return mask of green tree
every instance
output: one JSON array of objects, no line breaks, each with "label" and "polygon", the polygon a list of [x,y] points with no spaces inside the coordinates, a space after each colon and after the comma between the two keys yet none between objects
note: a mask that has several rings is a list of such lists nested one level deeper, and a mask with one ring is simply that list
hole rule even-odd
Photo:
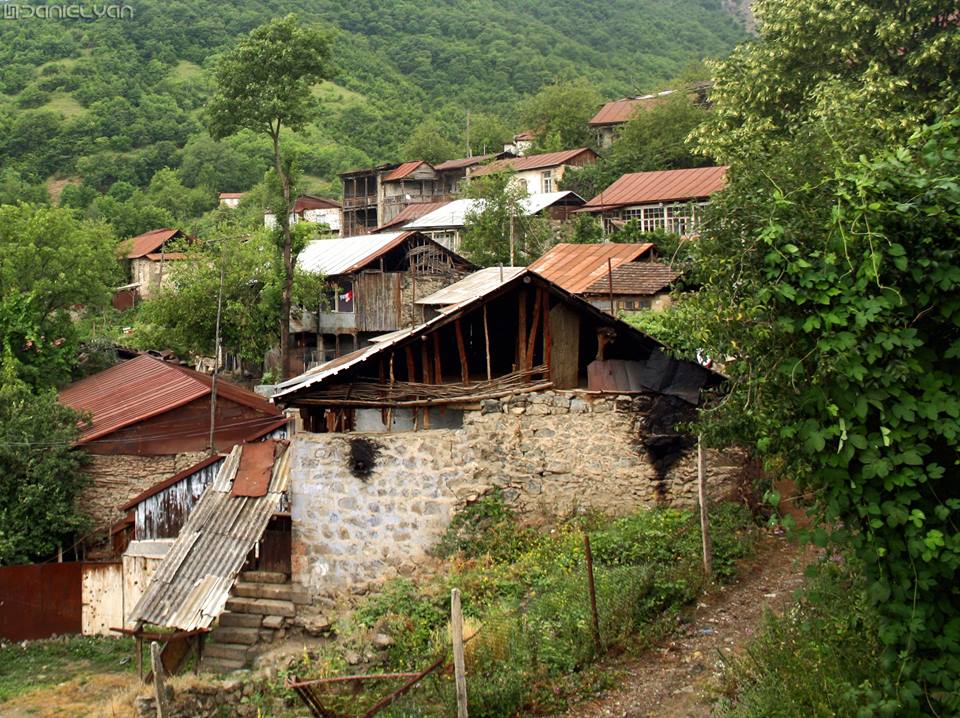
[{"label": "green tree", "polygon": [[546,86],[521,105],[521,117],[527,129],[536,132],[535,151],[546,152],[590,146],[595,142],[587,123],[601,105],[602,99],[595,85],[584,79],[557,83]]},{"label": "green tree", "polygon": [[406,160],[420,159],[432,163],[436,163],[456,157],[458,153],[458,148],[444,133],[443,128],[437,120],[428,118],[416,126],[402,148],[402,157]]},{"label": "green tree", "polygon": [[0,566],[53,558],[59,547],[67,547],[73,536],[88,527],[90,521],[77,510],[77,498],[87,479],[83,470],[86,454],[74,450],[73,445],[79,434],[77,413],[59,404],[54,389],[34,391],[17,377],[17,369],[9,358],[3,362],[0,389]]},{"label": "green tree", "polygon": [[960,603],[956,579],[960,565],[958,442],[960,435],[960,385],[955,367],[960,345],[960,275],[956,238],[960,232],[960,120],[948,113],[960,104],[960,35],[948,8],[941,2],[894,3],[829,0],[811,4],[761,0],[754,5],[761,36],[717,66],[711,118],[697,133],[701,149],[730,167],[728,188],[717,195],[699,242],[691,243],[692,263],[701,291],[676,303],[672,334],[726,362],[730,392],[714,411],[704,414],[706,437],[715,443],[742,440],[784,463],[815,499],[820,523],[811,536],[820,545],[832,537],[849,542],[866,575],[868,596],[879,612],[889,680],[881,697],[865,687],[863,699],[882,715],[954,715],[960,711]]},{"label": "green tree", "polygon": [[289,369],[289,326],[296,261],[293,236],[288,216],[296,198],[292,192],[290,159],[284,157],[281,146],[281,129],[301,130],[315,113],[310,87],[331,76],[331,41],[319,27],[303,25],[297,16],[291,14],[255,29],[219,60],[216,71],[216,92],[208,104],[210,134],[215,139],[221,139],[245,129],[267,134],[272,141],[274,171],[280,186],[280,195],[275,208],[282,240],[282,261],[284,276],[281,303],[280,354],[284,373]]},{"label": "green tree", "polygon": [[[506,121],[495,115],[484,113],[470,115],[469,138],[469,145],[474,155],[493,154],[501,152],[505,144],[512,140],[513,133]],[[466,137],[463,144],[467,144]]]},{"label": "green tree", "polygon": [[527,214],[524,201],[528,195],[525,188],[513,180],[513,174],[509,172],[499,172],[474,178],[468,182],[463,195],[475,202],[466,214],[462,248],[465,255],[480,266],[512,265],[523,266],[537,258],[552,238],[549,225],[545,220]]}]

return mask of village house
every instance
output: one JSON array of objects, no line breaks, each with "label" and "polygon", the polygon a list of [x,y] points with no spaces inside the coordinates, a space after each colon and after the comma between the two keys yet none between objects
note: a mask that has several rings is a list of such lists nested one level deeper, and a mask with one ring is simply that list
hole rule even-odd
[{"label": "village house", "polygon": [[158,293],[165,279],[169,281],[171,264],[184,260],[187,256],[183,251],[185,245],[196,241],[180,229],[172,228],[163,228],[144,233],[128,240],[121,245],[130,282],[121,289],[132,295],[127,305],[135,304],[139,300],[152,298]]},{"label": "village house", "polygon": [[[334,200],[308,195],[300,195],[295,201],[293,208],[289,216],[289,221],[291,225],[301,222],[309,222],[326,225],[332,233],[339,234],[341,227],[341,205]],[[264,212],[264,226],[269,229],[274,229],[277,225],[277,220],[275,214],[271,212]]]},{"label": "village house", "polygon": [[566,170],[571,167],[581,167],[594,164],[599,156],[592,150],[587,147],[563,151],[495,160],[469,169],[467,173],[468,179],[505,171],[514,172],[512,181],[523,187],[529,194],[557,192]]},{"label": "village house", "polygon": [[244,193],[232,192],[220,192],[218,196],[218,203],[220,207],[236,208],[239,206],[240,202],[244,195]]},{"label": "village house", "polygon": [[380,228],[393,225],[393,220],[409,206],[424,203],[446,202],[454,199],[469,169],[491,160],[506,157],[506,152],[495,155],[482,155],[431,164],[421,160],[381,165],[340,174],[343,185],[343,232],[345,236],[365,234]]},{"label": "village house", "polygon": [[519,157],[526,156],[532,147],[536,139],[536,134],[531,131],[525,131],[514,135],[513,140],[504,145],[503,151]]},{"label": "village house", "polygon": [[[451,250],[459,251],[468,214],[483,207],[480,200],[458,199],[447,203],[441,203],[423,215],[412,219],[403,225],[404,230],[421,232]],[[584,205],[585,201],[575,193],[570,191],[557,192],[532,194],[522,200],[523,212],[525,216],[542,216],[555,224],[565,221],[573,211]]]},{"label": "village house", "polygon": [[599,216],[605,224],[605,230],[612,233],[634,220],[641,232],[665,231],[683,236],[697,235],[702,219],[702,210],[708,203],[711,195],[725,187],[727,166],[631,173],[622,176],[598,195],[587,202],[581,210]]},{"label": "village house", "polygon": [[[668,97],[675,95],[677,91],[669,89],[647,95],[622,98],[605,103],[588,122],[589,127],[595,132],[598,146],[603,148],[611,146],[618,136],[623,125],[639,113],[662,105]],[[691,102],[702,105],[707,102],[707,93],[712,83],[699,83],[689,89],[688,96]]]},{"label": "village house", "polygon": [[679,275],[668,266],[655,261],[656,251],[652,243],[615,243],[581,244],[559,243],[530,265],[530,269],[554,282],[567,291],[583,298],[594,306],[611,314],[646,309],[661,310],[669,304],[669,289]]},{"label": "village house", "polygon": [[377,335],[423,321],[422,310],[415,301],[457,280],[474,268],[468,261],[421,233],[402,231],[313,241],[298,256],[298,266],[305,272],[323,275],[328,283],[325,295],[317,298],[316,306],[308,306],[291,322],[292,364],[299,370],[333,359],[366,344]]},{"label": "village house", "polygon": [[[190,471],[210,453],[212,377],[179,365],[163,361],[148,355],[140,355],[71,384],[60,392],[59,402],[90,416],[90,422],[80,434],[76,447],[91,456],[87,471],[92,479],[79,500],[97,529],[130,529],[117,507],[163,480],[186,470]],[[215,451],[227,451],[237,443],[255,440],[285,427],[286,419],[276,407],[258,395],[219,379],[215,407],[213,442]]]}]

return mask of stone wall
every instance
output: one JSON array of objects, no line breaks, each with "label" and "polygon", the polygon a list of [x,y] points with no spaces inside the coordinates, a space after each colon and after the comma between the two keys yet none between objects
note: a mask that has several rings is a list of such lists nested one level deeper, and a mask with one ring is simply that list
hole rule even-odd
[{"label": "stone wall", "polygon": [[93,518],[95,527],[100,528],[112,525],[124,515],[118,510],[119,506],[156,483],[192,466],[207,456],[207,452],[188,452],[174,455],[151,456],[129,455],[91,455],[86,471],[90,477],[90,482],[80,495],[78,502],[82,510]]},{"label": "stone wall", "polygon": [[[589,509],[616,515],[653,505],[693,505],[696,500],[696,446],[693,437],[674,432],[671,427],[691,414],[692,408],[679,400],[661,396],[617,397],[579,392],[543,392],[484,402],[479,411],[465,411],[463,429],[381,434],[299,434],[292,443],[293,578],[317,596],[354,588],[416,570],[458,509],[497,488],[518,511],[533,516],[551,516]],[[742,469],[742,458],[737,452],[710,452],[707,457],[709,485],[714,499],[730,493]]]}]

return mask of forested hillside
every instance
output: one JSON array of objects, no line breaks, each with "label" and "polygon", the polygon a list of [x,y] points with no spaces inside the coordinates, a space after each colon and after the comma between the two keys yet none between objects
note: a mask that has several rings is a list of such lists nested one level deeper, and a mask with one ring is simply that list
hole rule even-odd
[{"label": "forested hillside", "polygon": [[[522,98],[557,79],[585,78],[606,97],[652,89],[694,59],[723,55],[746,34],[721,0],[605,0],[545,0],[534,5],[518,0],[454,0],[442,3],[306,0],[228,3],[138,0],[132,19],[89,21],[24,19],[0,23],[0,120],[7,131],[0,138],[0,201],[44,196],[40,186],[52,178],[84,179],[86,200],[119,181],[146,188],[159,169],[173,168],[185,186],[230,191],[245,190],[258,181],[268,165],[269,149],[262,140],[244,135],[216,144],[205,133],[202,108],[211,90],[210,70],[218,54],[238,36],[280,14],[296,12],[304,21],[328,26],[335,39],[335,80],[314,89],[323,104],[320,119],[291,144],[309,181],[320,188],[338,172],[370,162],[395,159],[415,127],[429,117],[461,148],[467,113],[471,112],[475,143],[495,140],[500,133],[522,129],[515,110]],[[122,201],[129,189],[117,193]]]}]

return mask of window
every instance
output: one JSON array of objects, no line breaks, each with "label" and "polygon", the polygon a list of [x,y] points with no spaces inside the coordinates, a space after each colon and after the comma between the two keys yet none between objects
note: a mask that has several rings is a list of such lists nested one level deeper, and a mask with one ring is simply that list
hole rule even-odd
[{"label": "window", "polygon": [[522,178],[518,178],[517,181],[518,188],[524,192],[528,192],[528,184],[527,180]]},{"label": "window", "polygon": [[344,280],[337,289],[336,298],[335,312],[349,313],[354,311],[354,298],[352,282]]},{"label": "window", "polygon": [[620,216],[623,221],[637,220],[640,224],[641,232],[649,232],[661,230],[682,235],[694,234],[699,228],[700,212],[705,203],[697,204],[654,205],[626,208],[621,211]]},{"label": "window", "polygon": [[547,193],[553,191],[553,175],[551,170],[548,170],[541,173],[542,181],[542,192]]}]

